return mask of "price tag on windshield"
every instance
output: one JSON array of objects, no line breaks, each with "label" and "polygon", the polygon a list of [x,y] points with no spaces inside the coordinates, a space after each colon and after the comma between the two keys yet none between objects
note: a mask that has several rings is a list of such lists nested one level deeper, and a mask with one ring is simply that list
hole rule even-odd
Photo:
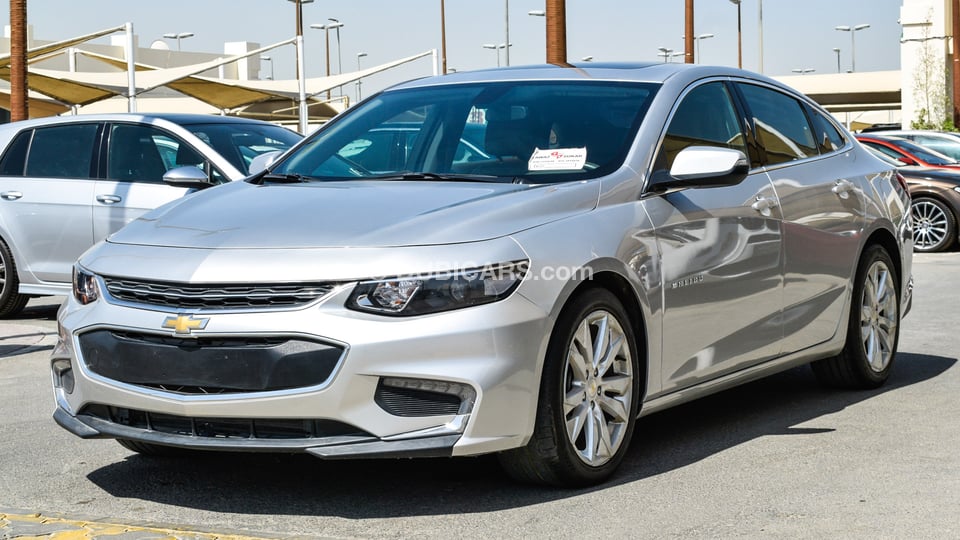
[{"label": "price tag on windshield", "polygon": [[528,171],[577,170],[582,169],[586,163],[587,149],[583,147],[576,148],[536,149],[528,162]]}]

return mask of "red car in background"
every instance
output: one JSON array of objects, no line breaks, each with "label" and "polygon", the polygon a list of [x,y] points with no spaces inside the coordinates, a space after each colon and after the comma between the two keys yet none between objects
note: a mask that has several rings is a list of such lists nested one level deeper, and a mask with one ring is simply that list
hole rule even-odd
[{"label": "red car in background", "polygon": [[903,138],[873,134],[866,135],[860,134],[855,137],[864,145],[892,158],[900,161],[908,165],[917,165],[927,167],[954,169],[960,169],[960,162],[948,156],[926,147],[917,144]]}]

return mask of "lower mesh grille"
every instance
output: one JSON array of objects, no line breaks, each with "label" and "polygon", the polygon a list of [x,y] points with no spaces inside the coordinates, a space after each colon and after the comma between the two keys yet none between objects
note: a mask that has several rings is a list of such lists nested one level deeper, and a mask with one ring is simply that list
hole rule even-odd
[{"label": "lower mesh grille", "polygon": [[273,391],[322,385],[330,378],[343,353],[343,348],[334,345],[296,338],[201,337],[183,338],[134,332],[96,330],[79,335],[80,348],[84,362],[90,371],[113,380],[180,394],[214,394]]},{"label": "lower mesh grille", "polygon": [[120,425],[174,435],[224,439],[319,439],[333,437],[370,437],[370,434],[347,424],[330,420],[304,419],[262,419],[186,417],[94,404],[86,407],[79,413]]},{"label": "lower mesh grille", "polygon": [[415,417],[453,415],[457,414],[461,406],[461,398],[455,395],[410,388],[396,387],[384,385],[381,381],[377,388],[375,395],[375,402],[384,410],[393,415],[403,417]]}]

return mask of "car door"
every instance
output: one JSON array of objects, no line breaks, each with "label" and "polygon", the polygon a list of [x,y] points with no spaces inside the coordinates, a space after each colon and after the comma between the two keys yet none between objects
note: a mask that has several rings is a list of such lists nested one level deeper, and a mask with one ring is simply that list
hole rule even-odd
[{"label": "car door", "polygon": [[[681,190],[648,199],[646,207],[654,225],[661,254],[664,298],[662,377],[664,391],[677,390],[775,357],[780,352],[782,291],[780,211],[773,188],[764,172],[758,169],[751,171],[743,181],[733,186]],[[748,135],[744,131],[730,87],[721,80],[702,84],[686,93],[675,108],[659,150],[652,175],[667,174],[676,154],[688,146],[719,146],[748,152]]]},{"label": "car door", "polygon": [[[162,181],[165,171],[180,165],[178,155],[191,148],[179,138],[154,126],[128,123],[115,123],[107,126],[108,133],[106,146],[105,177],[96,183],[93,216],[93,234],[96,240],[104,238],[139,216],[159,206],[183,196],[189,189],[170,186]],[[190,151],[196,158],[196,166],[205,167],[203,160],[196,152]]]},{"label": "car door", "polygon": [[784,260],[784,353],[798,351],[825,341],[834,335],[841,321],[851,269],[856,267],[863,217],[865,179],[857,177],[854,154],[841,151],[846,142],[832,122],[815,109],[806,107],[797,99],[771,87],[744,83],[738,85],[750,114],[766,158],[767,172],[779,198],[783,216]]},{"label": "car door", "polygon": [[0,168],[0,211],[7,240],[14,252],[20,272],[32,273],[38,280],[50,282],[70,282],[73,262],[94,243],[91,222],[91,205],[95,183],[92,174],[94,150],[100,124],[93,122],[38,127],[18,134],[5,153]]}]

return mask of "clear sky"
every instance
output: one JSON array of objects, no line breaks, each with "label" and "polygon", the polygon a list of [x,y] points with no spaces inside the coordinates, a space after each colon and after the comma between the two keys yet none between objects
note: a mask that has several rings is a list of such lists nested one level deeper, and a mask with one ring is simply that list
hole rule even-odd
[{"label": "clear sky", "polygon": [[[840,48],[841,70],[851,69],[851,34],[834,30],[834,26],[869,23],[872,27],[856,32],[856,71],[899,69],[900,0],[742,0],[743,68],[759,71],[760,1],[763,14],[763,73],[774,76],[791,74],[792,69],[815,69],[817,74],[837,72],[837,56],[833,48]],[[251,41],[266,45],[292,37],[295,32],[295,3],[285,0],[28,0],[28,20],[37,39],[59,40],[131,22],[143,48],[166,33],[193,32],[196,36],[182,40],[183,51],[222,52],[224,41]],[[308,28],[332,17],[340,20],[341,61],[343,72],[357,69],[357,52],[367,52],[361,63],[365,67],[440,47],[440,0],[316,0],[303,6],[306,72],[309,77],[325,75],[324,32]],[[568,56],[573,63],[588,55],[599,61],[663,61],[657,55],[659,47],[683,50],[684,0],[566,0]],[[481,46],[505,42],[505,0],[445,0],[448,67],[462,71],[496,66],[496,52]],[[727,0],[696,0],[694,33],[715,35],[700,42],[701,63],[737,65],[737,7]],[[530,10],[544,9],[543,0],[509,0],[511,65],[537,64],[544,61],[544,18],[527,15]],[[365,81],[364,94],[401,80],[433,73],[428,59],[419,60],[406,68]],[[291,45],[272,52],[276,79],[294,78],[295,51]],[[337,73],[336,33],[330,32],[332,73]],[[9,9],[3,9],[3,24],[9,24]]]}]

